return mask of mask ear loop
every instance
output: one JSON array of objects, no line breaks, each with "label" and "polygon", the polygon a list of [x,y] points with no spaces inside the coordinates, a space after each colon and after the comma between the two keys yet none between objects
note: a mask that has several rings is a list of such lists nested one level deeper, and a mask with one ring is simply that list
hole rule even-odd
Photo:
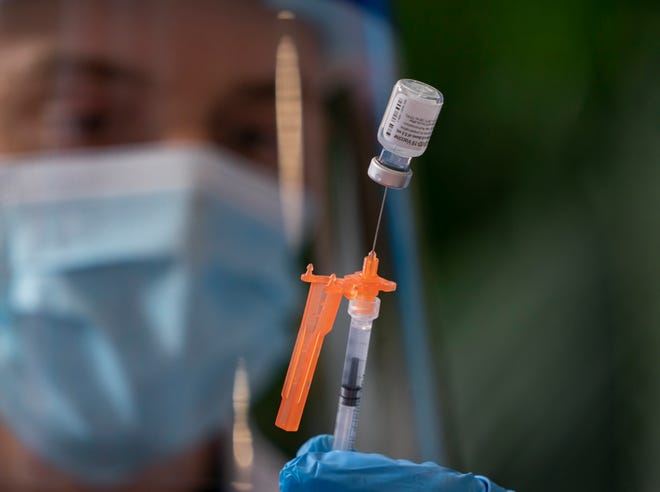
[{"label": "mask ear loop", "polygon": [[231,486],[236,490],[252,490],[254,486],[253,480],[254,454],[253,438],[249,423],[249,411],[251,398],[249,384],[249,380],[245,362],[241,357],[236,366],[232,399],[233,403],[234,416],[232,428],[232,451],[233,465]]}]

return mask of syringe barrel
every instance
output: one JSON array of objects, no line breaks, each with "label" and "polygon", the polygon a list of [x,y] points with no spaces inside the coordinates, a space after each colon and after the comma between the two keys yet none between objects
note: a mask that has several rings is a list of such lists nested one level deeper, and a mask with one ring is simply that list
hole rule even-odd
[{"label": "syringe barrel", "polygon": [[355,299],[350,301],[348,311],[351,319],[345,359],[342,377],[342,381],[335,427],[333,449],[349,450],[353,448],[358,421],[359,407],[373,319],[378,316],[380,300],[376,297],[369,300]]}]

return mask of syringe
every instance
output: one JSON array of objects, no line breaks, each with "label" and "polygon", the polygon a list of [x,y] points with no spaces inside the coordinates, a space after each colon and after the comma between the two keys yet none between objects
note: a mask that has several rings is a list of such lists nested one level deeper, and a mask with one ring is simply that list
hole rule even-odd
[{"label": "syringe", "polygon": [[335,427],[333,449],[348,450],[353,448],[358,420],[359,406],[373,320],[378,317],[380,300],[377,296],[380,291],[390,292],[396,289],[395,283],[378,276],[378,258],[374,252],[388,188],[402,189],[407,187],[411,178],[410,161],[424,152],[443,102],[443,95],[431,86],[411,79],[401,79],[395,85],[378,131],[378,139],[383,148],[379,156],[372,159],[368,171],[370,178],[385,187],[371,252],[364,258],[362,270],[341,278],[333,275],[314,275],[311,263],[300,279],[310,284],[307,302],[282,391],[282,400],[276,419],[276,426],[288,431],[294,431],[298,429],[324,338],[332,328],[342,296],[349,299],[348,311],[351,320],[342,378],[342,383]]},{"label": "syringe", "polygon": [[[370,255],[374,253],[388,189],[390,188],[401,189],[407,187],[412,176],[410,165],[412,158],[421,155],[427,147],[434,126],[443,103],[443,95],[431,86],[412,79],[402,79],[397,82],[394,87],[378,131],[378,139],[383,147],[380,156],[372,159],[367,174],[375,181],[385,187],[382,199]],[[378,317],[380,301],[378,297],[358,297],[350,301],[348,310],[351,320],[342,377],[342,382],[334,433],[333,450],[352,450],[354,446],[365,369],[373,320]]]},{"label": "syringe", "polygon": [[334,433],[333,449],[342,450],[350,450],[354,448],[355,436],[357,427],[360,401],[373,320],[378,317],[380,300],[377,296],[371,299],[363,299],[357,298],[349,302],[348,312],[351,318],[341,385],[341,389]]}]

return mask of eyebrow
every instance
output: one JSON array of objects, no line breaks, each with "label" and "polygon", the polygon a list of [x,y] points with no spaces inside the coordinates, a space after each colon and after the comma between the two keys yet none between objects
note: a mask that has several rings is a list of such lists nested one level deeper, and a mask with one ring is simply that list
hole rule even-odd
[{"label": "eyebrow", "polygon": [[124,83],[139,88],[143,88],[151,85],[148,76],[141,71],[101,57],[85,56],[79,56],[50,55],[38,62],[36,70],[47,80],[51,80],[57,77],[74,75],[75,76],[88,76],[99,81]]},{"label": "eyebrow", "polygon": [[269,80],[258,81],[247,83],[243,83],[236,87],[235,92],[239,97],[259,101],[263,100],[272,101],[275,96],[275,84],[274,80],[267,79]]},{"label": "eyebrow", "polygon": [[[230,102],[235,103],[241,103],[247,101],[258,103],[265,103],[274,104],[276,99],[276,87],[274,78],[266,78],[262,80],[255,80],[241,83],[234,86],[230,92],[233,95]],[[302,103],[309,102],[315,98],[320,97],[320,94],[312,91],[309,82],[302,77],[301,84]]]}]

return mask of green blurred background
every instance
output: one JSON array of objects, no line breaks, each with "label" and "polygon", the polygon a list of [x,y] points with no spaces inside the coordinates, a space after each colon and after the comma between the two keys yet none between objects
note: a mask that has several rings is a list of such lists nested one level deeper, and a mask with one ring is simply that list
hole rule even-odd
[{"label": "green blurred background", "polygon": [[417,160],[411,186],[420,214],[434,352],[449,455],[447,465],[488,475],[503,485],[522,491],[657,491],[660,483],[660,15],[659,2],[561,1],[553,2],[400,0],[393,2],[403,61],[402,74],[435,85],[445,94],[445,104],[427,154]]}]

